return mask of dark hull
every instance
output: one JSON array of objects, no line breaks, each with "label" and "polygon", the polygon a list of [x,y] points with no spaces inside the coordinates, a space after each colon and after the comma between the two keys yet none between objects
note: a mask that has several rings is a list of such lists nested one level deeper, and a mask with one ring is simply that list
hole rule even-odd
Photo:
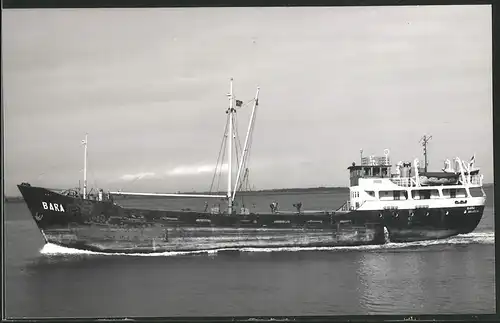
[{"label": "dark hull", "polygon": [[450,237],[459,234],[466,234],[475,230],[481,220],[485,206],[462,206],[464,207],[444,208],[426,208],[410,210],[383,210],[379,215],[382,219],[389,232],[389,237],[391,242],[406,242],[435,239],[440,239]]},{"label": "dark hull", "polygon": [[416,210],[410,220],[410,211],[369,211],[323,212],[300,214],[294,213],[234,215],[187,211],[173,211],[124,208],[109,201],[84,200],[80,198],[62,195],[43,188],[19,185],[20,190],[30,211],[47,242],[67,247],[99,252],[128,253],[147,253],[171,251],[189,251],[231,248],[253,247],[257,248],[282,247],[322,247],[385,244],[384,227],[388,228],[390,241],[401,242],[441,238],[474,230],[482,216],[483,207],[478,208],[475,213],[464,214],[465,207],[448,209],[449,216],[442,216],[447,211],[441,209],[425,210]]},{"label": "dark hull", "polygon": [[377,212],[346,212],[334,215],[323,212],[312,214],[300,214],[294,213],[234,215],[186,211],[168,211],[125,208],[108,201],[85,200],[56,193],[42,188],[20,185],[19,188],[36,222],[47,242],[67,247],[100,252],[139,253],[146,253],[172,251],[187,251],[249,247],[282,247],[341,246],[379,244],[384,244],[384,229],[377,217]]}]

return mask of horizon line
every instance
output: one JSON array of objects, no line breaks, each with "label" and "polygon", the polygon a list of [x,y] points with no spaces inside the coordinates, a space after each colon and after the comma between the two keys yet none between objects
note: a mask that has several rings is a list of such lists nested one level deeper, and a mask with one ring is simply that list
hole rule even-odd
[{"label": "horizon line", "polygon": [[[274,192],[298,191],[324,190],[349,189],[349,186],[318,186],[316,187],[302,187],[284,188],[264,189],[258,190],[240,191],[237,193],[251,193]],[[176,191],[178,192],[173,194],[192,194],[194,193],[199,194],[210,193],[212,194],[225,193],[225,191],[212,192],[204,191],[186,191],[182,192],[180,191]],[[4,199],[22,198],[22,195],[18,195],[10,196],[4,195]],[[483,187],[494,186],[494,183],[483,183]],[[50,190],[50,188],[46,188]],[[159,192],[154,192],[157,193]]]}]

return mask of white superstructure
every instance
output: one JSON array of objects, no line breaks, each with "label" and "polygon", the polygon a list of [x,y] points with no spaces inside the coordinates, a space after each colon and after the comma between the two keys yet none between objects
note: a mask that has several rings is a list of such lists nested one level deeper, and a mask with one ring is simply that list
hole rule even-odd
[{"label": "white superstructure", "polygon": [[361,165],[350,165],[350,198],[348,204],[350,210],[414,209],[419,208],[444,208],[480,206],[484,205],[486,198],[485,192],[482,188],[483,182],[483,175],[479,173],[479,169],[474,169],[474,156],[468,165],[456,156],[454,160],[456,167],[452,169],[450,161],[446,161],[445,169],[439,172],[426,172],[419,167],[419,160],[415,159],[412,163],[399,162],[396,166],[396,172],[392,173],[392,167],[389,156],[389,150],[386,149],[383,157],[361,157]]}]

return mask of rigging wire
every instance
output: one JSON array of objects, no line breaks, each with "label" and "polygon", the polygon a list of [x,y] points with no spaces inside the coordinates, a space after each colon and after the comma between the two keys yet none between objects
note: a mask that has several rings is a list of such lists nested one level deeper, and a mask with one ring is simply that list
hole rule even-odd
[{"label": "rigging wire", "polygon": [[[242,165],[242,169],[246,169],[243,178],[240,178],[238,185],[238,190],[240,190],[246,182],[247,189],[250,186],[248,178],[249,170],[247,166],[248,164],[252,140],[251,135],[253,132],[254,124],[251,125],[247,150],[247,155],[245,157],[238,130],[237,115],[231,115],[234,126],[233,133],[228,135],[229,113],[226,123],[226,125],[218,156],[214,173],[211,183],[209,192],[212,193],[214,188],[214,183],[218,193],[220,190],[220,182],[222,175],[222,161],[224,160],[226,153],[227,139],[229,135],[234,135],[237,140],[235,140],[235,151],[237,166],[240,162],[239,158],[243,158]],[[246,107],[250,103],[254,102],[256,99],[251,99],[244,103],[240,106],[235,108],[236,111]],[[228,172],[231,171],[228,164]]]},{"label": "rigging wire", "polygon": [[[246,168],[246,158],[244,155],[244,147],[242,147],[241,142],[240,140],[239,143],[239,151],[243,160],[241,163],[242,167],[242,170]],[[241,191],[242,185],[243,187],[244,176],[240,176],[239,181],[240,182],[235,184],[238,185],[237,191]],[[238,140],[242,139],[241,138],[239,135],[238,130],[236,129]],[[238,159],[238,164],[239,166],[240,162]],[[241,197],[242,199],[243,202],[243,197]]]},{"label": "rigging wire", "polygon": [[[236,165],[238,165],[239,167],[240,161],[239,162],[240,152],[243,159],[242,153],[243,155],[242,150],[239,133],[238,132],[237,119],[235,114],[233,117],[233,118],[235,126],[234,130],[235,132],[235,136],[237,140],[236,139],[235,146],[236,161]],[[239,148],[239,152],[238,150]]]},{"label": "rigging wire", "polygon": [[[223,136],[216,164],[216,166],[213,178],[211,183],[209,192],[211,193],[217,172],[221,155],[221,153],[223,153],[226,141],[227,136],[226,135],[228,126],[229,118],[229,113],[227,116],[226,126],[225,127]],[[217,187],[218,189],[218,184]]]},{"label": "rigging wire", "polygon": [[[221,161],[220,165],[219,176],[217,178],[217,192],[220,192],[220,183],[222,175],[222,168],[223,164]],[[227,140],[225,140],[224,143],[224,148],[222,152],[222,159],[223,161],[226,154],[226,150],[225,148],[227,144]]]},{"label": "rigging wire", "polygon": [[[255,123],[252,123],[251,127],[250,125],[249,136],[247,146],[247,155],[245,155],[244,160],[242,164],[242,168],[245,168],[245,174],[247,177],[248,171],[248,167],[247,167],[249,159],[251,148],[252,139],[253,129]],[[242,179],[241,185],[242,185],[245,178],[245,176]],[[254,122],[255,120],[255,114],[254,116]],[[255,98],[254,100],[251,101],[255,101]]]},{"label": "rigging wire", "polygon": [[[257,110],[256,109],[254,116],[254,121],[251,125],[249,133],[249,139],[247,149],[247,153],[245,156],[244,164],[245,168],[245,175],[242,181],[241,185],[242,187],[245,181],[246,183],[246,188],[248,191],[250,187],[249,174],[249,169],[248,167],[250,159],[252,143],[253,143],[253,133],[255,125],[255,122],[257,114]],[[254,99],[249,102],[256,101],[255,99]],[[256,103],[258,106],[258,101]]]},{"label": "rigging wire", "polygon": [[255,101],[255,99],[251,99],[246,102],[242,103],[242,105],[238,107],[234,108],[237,110],[239,110],[246,107],[248,104],[254,101]]},{"label": "rigging wire", "polygon": [[90,167],[89,164],[90,166],[88,155],[87,156],[87,169],[90,170],[91,175],[92,175],[94,187],[98,188],[99,186],[97,184],[97,178],[94,173],[93,168]]},{"label": "rigging wire", "polygon": [[[252,137],[255,121],[256,111],[254,117],[254,122],[251,124],[249,132],[249,139],[247,147],[247,155],[243,155],[246,153],[244,152],[240,142],[240,149],[243,160],[241,164],[242,168],[246,170],[244,174],[240,179],[238,184],[237,182],[238,187],[238,191],[242,190],[243,186],[247,186],[244,188],[248,191],[250,186],[249,179],[249,170],[248,166],[249,162],[249,157],[251,149]],[[244,196],[240,195],[241,200],[242,204],[242,207],[244,207]],[[257,101],[254,99],[250,99],[245,105],[252,102]],[[239,140],[239,134],[237,134],[238,138]],[[236,130],[237,132],[237,127]]]},{"label": "rigging wire", "polygon": [[[236,138],[235,143],[235,149],[236,161],[236,165],[239,165],[239,159],[241,150],[242,152],[241,144],[238,131],[237,122],[236,116],[233,116],[233,122],[235,125],[234,130],[235,134],[234,134]],[[239,152],[238,150],[239,147]]]},{"label": "rigging wire", "polygon": [[[219,176],[217,178],[217,192],[221,192],[220,186],[220,182],[222,177],[222,168],[223,164],[222,162],[220,163]],[[224,143],[224,151],[222,153],[222,160],[224,160],[225,155],[226,157],[226,153],[227,139]]]},{"label": "rigging wire", "polygon": [[[217,184],[217,192],[220,192],[220,183],[222,175],[223,160],[224,160],[226,152],[227,140],[227,135],[228,137],[227,130],[224,134],[223,139],[223,146],[221,150],[222,154],[220,165],[217,163],[216,171],[216,175],[218,171]],[[226,125],[226,130],[229,124],[229,114],[228,117]]]}]

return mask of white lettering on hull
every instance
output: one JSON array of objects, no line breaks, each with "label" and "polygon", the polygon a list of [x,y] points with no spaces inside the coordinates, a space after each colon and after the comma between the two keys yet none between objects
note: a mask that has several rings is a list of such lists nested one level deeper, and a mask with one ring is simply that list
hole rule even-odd
[{"label": "white lettering on hull", "polygon": [[59,212],[65,212],[64,208],[62,204],[52,203],[49,202],[49,203],[42,201],[42,206],[44,210],[49,210]]}]

